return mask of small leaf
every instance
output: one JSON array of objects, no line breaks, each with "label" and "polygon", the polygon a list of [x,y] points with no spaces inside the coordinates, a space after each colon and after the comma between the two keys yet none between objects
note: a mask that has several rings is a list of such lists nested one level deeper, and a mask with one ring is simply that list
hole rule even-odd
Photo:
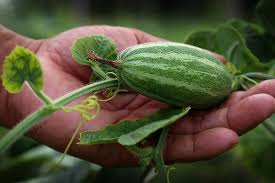
[{"label": "small leaf", "polygon": [[167,109],[162,109],[150,116],[145,118],[133,121],[128,120],[112,125],[107,126],[103,129],[96,131],[88,131],[80,133],[80,143],[78,144],[101,144],[112,143],[116,143],[120,136],[131,133],[131,132],[144,126],[148,124],[149,124],[161,121],[166,119],[170,119],[171,117],[175,118],[175,116],[179,116],[183,113],[182,109],[169,108]]},{"label": "small leaf", "polygon": [[163,118],[153,121],[149,124],[147,124],[127,134],[123,135],[119,137],[118,142],[123,145],[128,145],[126,146],[134,145],[138,143],[147,137],[151,134],[162,128],[167,126],[171,124],[187,114],[191,108],[189,107],[187,107],[187,108],[183,110],[179,110],[177,113],[171,114],[170,113],[169,117]]},{"label": "small leaf", "polygon": [[76,62],[83,65],[89,65],[95,72],[95,76],[91,77],[91,81],[97,81],[101,79],[107,79],[102,75],[105,75],[105,73],[114,71],[115,70],[111,66],[98,63],[87,59],[87,57],[88,53],[92,51],[94,52],[100,57],[106,60],[110,60],[115,61],[117,58],[117,53],[116,46],[113,40],[105,36],[101,35],[93,35],[95,36],[90,36],[84,37],[79,39],[72,45],[71,50],[72,55]]},{"label": "small leaf", "polygon": [[262,0],[257,4],[256,11],[257,15],[260,21],[267,31],[274,36],[275,36],[275,24],[274,20],[275,14],[274,10],[275,6],[275,1],[273,0]]},{"label": "small leaf", "polygon": [[4,61],[3,72],[2,81],[3,79],[3,84],[7,91],[11,93],[16,93],[20,92],[25,81],[27,82],[38,91],[42,90],[43,88],[43,79],[41,66],[39,61],[35,55],[32,52],[25,48],[17,46],[5,59]]}]

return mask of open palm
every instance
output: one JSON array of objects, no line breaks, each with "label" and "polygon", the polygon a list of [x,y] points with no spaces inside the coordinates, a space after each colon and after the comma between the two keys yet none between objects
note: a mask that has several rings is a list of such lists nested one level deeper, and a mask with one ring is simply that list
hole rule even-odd
[{"label": "open palm", "polygon": [[[271,115],[275,110],[275,81],[271,80],[263,82],[246,92],[235,92],[222,104],[206,111],[193,111],[187,116],[179,121],[171,127],[168,135],[166,147],[164,153],[167,162],[181,162],[207,159],[218,155],[231,148],[238,143],[238,136],[246,132],[256,126],[262,121]],[[14,38],[14,42],[11,47],[16,44],[20,44],[28,48],[33,50],[41,61],[44,73],[45,83],[45,93],[54,99],[63,95],[79,87],[88,83],[91,73],[90,68],[79,65],[71,58],[70,48],[73,42],[80,37],[95,34],[103,34],[114,39],[117,45],[119,52],[129,46],[146,42],[158,41],[160,39],[137,30],[127,28],[104,26],[88,26],[70,30],[50,39],[42,40],[33,40],[23,37]],[[83,128],[91,130],[99,129],[109,124],[113,124],[125,119],[141,118],[148,115],[157,110],[167,105],[150,99],[140,95],[131,93],[116,96],[113,100],[101,103],[101,110],[99,116],[94,120],[86,124]],[[64,150],[75,129],[80,118],[78,113],[65,113],[61,111],[56,113],[41,124],[34,127],[30,133],[31,137],[60,151]],[[125,148],[117,144],[82,146],[75,144],[70,149],[69,153],[78,157],[107,166],[121,166],[135,164],[137,163],[137,159],[127,152]],[[4,101],[4,107],[0,107],[0,118],[5,120],[3,125],[11,127],[39,107],[41,104],[33,95],[25,85],[22,93],[15,95],[10,95],[0,88],[0,101]],[[2,51],[1,54],[7,54]]]}]

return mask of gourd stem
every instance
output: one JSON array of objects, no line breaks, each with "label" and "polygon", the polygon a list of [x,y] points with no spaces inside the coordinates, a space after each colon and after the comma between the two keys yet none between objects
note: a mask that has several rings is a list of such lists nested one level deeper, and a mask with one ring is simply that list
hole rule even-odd
[{"label": "gourd stem", "polygon": [[95,61],[99,63],[109,65],[114,68],[118,68],[121,63],[121,61],[116,60],[118,61],[116,61],[104,59],[98,56],[95,52],[91,51],[92,52],[89,52],[87,56],[88,58],[89,59],[93,61]]},{"label": "gourd stem", "polygon": [[77,99],[90,93],[102,90],[107,88],[114,87],[118,85],[118,80],[116,79],[109,79],[107,80],[106,80],[90,84],[83,87],[77,89],[57,99],[51,104],[45,105],[43,106],[35,112],[28,116],[22,121],[19,123],[12,129],[3,137],[0,140],[0,154],[2,153],[11,145],[17,140],[21,137],[32,127],[50,115],[57,111],[63,106]]}]

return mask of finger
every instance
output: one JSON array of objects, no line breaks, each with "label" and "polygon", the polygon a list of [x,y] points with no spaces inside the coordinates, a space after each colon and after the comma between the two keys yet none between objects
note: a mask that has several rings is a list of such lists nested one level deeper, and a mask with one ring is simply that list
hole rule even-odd
[{"label": "finger", "polygon": [[[275,109],[275,100],[272,96],[265,94],[256,94],[243,99],[237,102],[235,98],[231,100],[236,102],[228,107],[196,115],[196,112],[184,118],[178,122],[172,127],[171,132],[178,134],[191,134],[200,132],[209,129],[218,127],[222,127],[229,128],[235,131],[239,134],[242,134],[255,127],[261,122],[267,118],[274,113]],[[236,96],[237,99],[241,96]]]},{"label": "finger", "polygon": [[231,93],[229,97],[219,106],[220,110],[222,108],[228,107],[238,102],[245,97],[243,97],[244,91],[238,91],[236,92]]},{"label": "finger", "polygon": [[164,41],[164,39],[160,38],[144,32],[140,30],[136,29],[131,29],[133,32],[136,38],[137,44],[143,44],[141,43],[151,42]]},{"label": "finger", "polygon": [[257,94],[253,95],[243,99],[238,103],[229,108],[227,114],[227,123],[229,127],[230,128],[235,131],[239,134],[242,134],[250,130],[269,117],[275,112],[275,99],[271,96],[267,94]]},{"label": "finger", "polygon": [[244,93],[243,98],[256,94],[263,93],[268,94],[274,97],[275,97],[275,80],[273,79],[271,80],[267,80],[260,83],[256,85]]},{"label": "finger", "polygon": [[233,147],[238,143],[239,139],[238,135],[233,131],[229,129],[225,128],[216,128],[210,129],[196,134],[186,135],[181,135],[169,134],[167,140],[166,148],[164,153],[165,157],[168,162],[188,162],[192,161],[208,159],[216,156],[224,152]]},{"label": "finger", "polygon": [[151,100],[147,97],[133,93],[124,93],[116,95],[112,100],[111,100],[107,102],[102,102],[100,103],[102,108],[113,111],[122,110],[136,110],[143,106],[145,104]]}]

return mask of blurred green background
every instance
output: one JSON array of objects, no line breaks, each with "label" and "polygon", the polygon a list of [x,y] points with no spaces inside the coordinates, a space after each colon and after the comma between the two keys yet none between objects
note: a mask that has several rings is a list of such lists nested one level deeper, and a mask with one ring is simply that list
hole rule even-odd
[{"label": "blurred green background", "polygon": [[[131,1],[115,0],[111,1],[89,0],[16,0],[0,0],[0,23],[17,32],[30,37],[39,39],[51,37],[65,30],[83,25],[105,24],[109,25],[133,27],[163,38],[174,41],[183,42],[186,36],[191,32],[202,29],[214,29],[218,25],[231,18],[241,18],[252,22],[256,21],[254,13],[257,0],[205,0],[197,1],[191,0],[173,1],[155,0],[149,1],[141,0]],[[25,137],[19,141],[5,154],[0,156],[0,182],[71,182],[75,183],[80,182],[139,182],[140,178],[143,174],[143,170],[139,168],[105,168],[68,156],[62,164],[53,170],[50,170],[60,157],[60,154]],[[193,182],[197,183],[234,182],[274,182],[271,176],[251,169],[237,154],[242,150],[238,147],[233,150],[222,155],[213,160],[193,163],[176,164],[177,170],[172,177],[172,182]],[[260,157],[257,158],[256,165],[264,166]],[[255,135],[255,145],[257,141],[267,140]],[[0,129],[0,137],[7,132],[5,129]],[[268,167],[270,171],[275,167]],[[151,182],[158,182],[154,178]],[[272,158],[265,161],[272,161]],[[152,171],[149,175],[153,175]]]},{"label": "blurred green background", "polygon": [[103,24],[125,26],[138,28],[145,31],[171,40],[182,41],[186,34],[197,29],[206,28],[210,29],[230,18],[237,17],[254,20],[254,11],[257,0],[208,0],[194,1],[190,0],[174,1],[173,2],[161,0],[162,1],[154,0],[150,1],[142,0],[131,1],[117,0],[110,1],[90,0],[58,0],[60,1],[50,0],[46,1],[42,0],[0,0],[0,22],[14,30],[28,36],[35,38],[43,38],[51,36],[70,28],[82,25]]}]

